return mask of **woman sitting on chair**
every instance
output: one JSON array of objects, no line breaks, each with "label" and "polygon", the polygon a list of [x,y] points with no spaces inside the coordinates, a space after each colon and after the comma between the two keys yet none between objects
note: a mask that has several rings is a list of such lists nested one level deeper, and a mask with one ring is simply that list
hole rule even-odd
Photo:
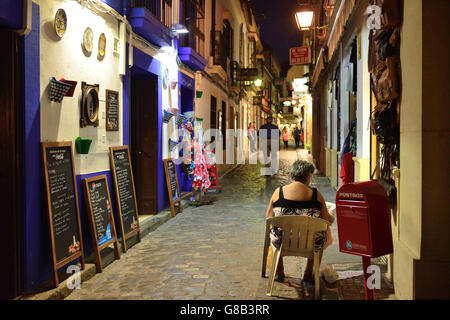
[{"label": "woman sitting on chair", "polygon": [[[323,219],[333,223],[334,219],[332,212],[327,210],[326,204],[324,199],[320,192],[315,188],[309,187],[315,167],[311,163],[303,160],[298,160],[293,164],[290,175],[293,182],[285,186],[276,189],[271,198],[266,214],[266,218],[270,218],[274,216],[291,215],[297,215],[314,217]],[[327,248],[332,242],[331,232],[328,226],[327,233],[317,234],[315,244],[321,248]],[[275,226],[270,232],[271,243],[274,247],[279,248],[281,244],[281,230]],[[312,281],[313,259],[308,259],[303,278],[306,281]],[[282,256],[279,261],[276,276],[281,282],[284,278],[284,270]],[[272,256],[271,249],[269,246],[269,260]]]}]

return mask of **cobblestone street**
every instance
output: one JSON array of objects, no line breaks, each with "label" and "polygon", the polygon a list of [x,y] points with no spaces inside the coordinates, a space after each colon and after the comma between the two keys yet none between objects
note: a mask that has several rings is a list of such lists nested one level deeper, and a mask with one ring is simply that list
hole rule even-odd
[{"label": "cobblestone street", "polygon": [[[259,165],[242,165],[233,170],[221,180],[221,193],[207,196],[214,200],[214,204],[197,207],[191,206],[146,236],[118,260],[106,267],[102,273],[81,284],[81,289],[74,291],[67,299],[184,299],[188,300],[203,299],[228,299],[232,300],[265,299],[313,299],[313,288],[303,288],[300,284],[304,259],[285,257],[286,278],[284,283],[276,282],[273,291],[273,297],[266,296],[267,278],[261,278],[261,263],[264,240],[265,213],[269,199],[274,189],[288,182],[288,175],[291,163],[300,157],[307,158],[307,151],[298,152],[292,150],[285,152],[281,151],[280,169],[277,175],[268,179],[260,175]],[[322,299],[364,299],[362,277],[360,273],[356,278],[339,281],[333,285],[327,285],[322,279]],[[349,266],[353,262],[360,262],[360,258],[338,253],[336,225],[334,223],[333,234],[335,243],[324,254],[324,263],[336,264],[336,271],[339,265]],[[313,182],[323,194],[327,202],[334,202],[335,193],[327,183],[325,177],[315,176]],[[393,292],[389,284],[383,282],[381,291],[376,293],[375,298],[385,298]]]}]

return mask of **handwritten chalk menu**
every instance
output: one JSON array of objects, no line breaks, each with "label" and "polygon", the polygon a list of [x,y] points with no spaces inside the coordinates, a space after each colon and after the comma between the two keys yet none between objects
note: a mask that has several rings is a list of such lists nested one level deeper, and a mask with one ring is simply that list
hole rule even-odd
[{"label": "handwritten chalk menu", "polygon": [[176,172],[176,168],[173,162],[172,161],[168,161],[167,163],[168,171],[169,182],[171,191],[172,199],[174,201],[178,199],[177,179]]},{"label": "handwritten chalk menu", "polygon": [[45,142],[41,144],[44,176],[47,199],[47,205],[49,217],[50,233],[53,257],[53,262],[55,281],[55,287],[59,282],[56,270],[80,256],[83,270],[84,264],[83,248],[78,204],[78,200],[73,163],[72,142]]},{"label": "handwritten chalk menu", "polygon": [[171,206],[172,216],[175,216],[175,212],[174,203],[178,202],[179,211],[182,212],[181,201],[181,196],[179,191],[179,187],[177,177],[176,166],[172,159],[165,159],[164,162],[165,171],[166,175],[166,179],[169,196]]},{"label": "handwritten chalk menu", "polygon": [[112,217],[111,216],[111,204],[108,199],[108,196],[106,186],[106,180],[99,180],[93,181],[88,184],[90,203],[94,220],[95,231],[97,236],[98,246],[100,246],[106,243],[112,239],[111,228]]},{"label": "handwritten chalk menu", "polygon": [[133,174],[130,159],[130,155],[128,146],[121,146],[119,147],[110,147],[110,159],[119,211],[119,215],[121,219],[121,223],[123,247],[123,251],[126,252],[127,248],[126,243],[126,239],[137,232],[138,237],[138,241],[140,241],[140,236],[137,204],[135,191]]},{"label": "handwritten chalk menu", "polygon": [[116,258],[119,258],[116,233],[113,214],[106,175],[102,175],[82,180],[86,206],[89,217],[91,232],[97,259],[97,269],[100,273],[102,270],[100,250],[107,246],[113,242],[116,250]]},{"label": "handwritten chalk menu", "polygon": [[119,129],[119,95],[118,91],[106,90],[106,131],[118,131]]}]

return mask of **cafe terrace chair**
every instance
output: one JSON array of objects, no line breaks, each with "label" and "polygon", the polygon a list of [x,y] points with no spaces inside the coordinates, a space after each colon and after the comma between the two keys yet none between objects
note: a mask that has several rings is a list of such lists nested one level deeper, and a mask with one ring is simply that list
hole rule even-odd
[{"label": "cafe terrace chair", "polygon": [[326,232],[327,228],[330,224],[328,221],[318,218],[303,216],[292,215],[290,216],[279,216],[270,218],[266,220],[265,240],[263,256],[262,271],[262,277],[265,277],[268,250],[270,243],[270,236],[269,236],[271,225],[279,227],[283,229],[282,242],[279,250],[272,246],[273,252],[272,264],[269,275],[269,279],[267,289],[267,295],[271,297],[273,288],[274,280],[276,271],[280,257],[285,256],[296,256],[314,259],[315,298],[319,300],[320,294],[320,287],[319,270],[323,249],[316,251],[314,249],[314,237],[316,233],[322,231]]}]

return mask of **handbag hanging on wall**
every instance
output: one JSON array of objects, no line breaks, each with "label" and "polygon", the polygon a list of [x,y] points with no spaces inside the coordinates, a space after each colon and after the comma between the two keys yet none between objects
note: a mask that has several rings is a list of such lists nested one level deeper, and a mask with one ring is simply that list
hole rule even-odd
[{"label": "handbag hanging on wall", "polygon": [[396,59],[393,57],[389,57],[385,59],[387,60],[377,64],[372,75],[374,82],[374,92],[376,99],[378,103],[386,103],[395,99],[399,97],[398,87],[398,83],[396,67]]}]

